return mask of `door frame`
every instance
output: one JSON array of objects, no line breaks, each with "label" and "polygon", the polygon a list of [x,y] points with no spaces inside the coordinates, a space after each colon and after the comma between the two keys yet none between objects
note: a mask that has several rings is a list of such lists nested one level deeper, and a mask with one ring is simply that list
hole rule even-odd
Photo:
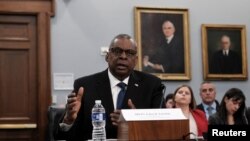
[{"label": "door frame", "polygon": [[[55,4],[55,0],[22,0],[2,1],[0,0],[0,14],[23,15],[29,15],[31,14],[36,16],[37,22],[37,56],[37,73],[38,77],[37,82],[38,86],[37,87],[37,96],[38,100],[37,109],[37,123],[38,137],[39,141],[44,141],[47,133],[48,127],[48,109],[51,104],[51,71],[50,38],[50,17],[54,16]],[[20,128],[14,128],[19,130]]]}]

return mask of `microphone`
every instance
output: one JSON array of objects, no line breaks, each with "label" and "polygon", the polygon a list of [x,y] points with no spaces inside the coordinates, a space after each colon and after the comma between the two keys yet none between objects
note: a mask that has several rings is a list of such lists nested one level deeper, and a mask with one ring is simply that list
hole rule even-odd
[{"label": "microphone", "polygon": [[163,84],[161,84],[160,88],[162,92],[162,96],[160,106],[160,108],[165,108],[165,101],[164,94],[165,96],[166,86]]},{"label": "microphone", "polygon": [[196,134],[192,132],[190,132],[182,136],[183,141],[184,140],[187,140],[188,135],[190,138],[190,135],[193,135],[194,136],[194,140],[197,141],[198,141],[198,138]]}]

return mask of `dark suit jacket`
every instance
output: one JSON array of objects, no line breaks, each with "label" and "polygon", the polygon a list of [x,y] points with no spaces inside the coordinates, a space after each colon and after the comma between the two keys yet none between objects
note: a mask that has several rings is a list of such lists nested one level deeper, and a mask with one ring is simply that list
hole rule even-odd
[{"label": "dark suit jacket", "polygon": [[[202,110],[205,114],[205,110],[203,105],[202,104],[201,102],[200,104],[196,106],[196,108]],[[219,103],[216,99],[215,101],[216,105],[216,111],[218,111],[219,107]]]},{"label": "dark suit jacket", "polygon": [[[110,87],[110,83],[108,75],[108,70],[95,74],[77,79],[74,84],[74,89],[77,90],[82,86],[84,87],[84,94],[82,100],[82,104],[77,118],[70,131],[66,132],[61,132],[59,124],[55,130],[55,137],[58,139],[65,139],[69,141],[81,141],[93,138],[92,137],[91,109],[94,105],[95,100],[100,99],[106,111],[106,135],[107,139],[110,138],[117,138],[117,127],[112,125],[110,118],[110,113],[114,112],[114,104],[112,99],[112,95]],[[139,109],[144,108],[159,108],[161,103],[162,97],[162,93],[161,80],[153,75],[137,71],[134,71],[130,76],[127,89],[124,100],[123,105],[123,110],[128,108],[127,102],[129,98],[131,99],[135,106],[135,107]]]},{"label": "dark suit jacket", "polygon": [[241,74],[242,72],[242,60],[238,53],[232,50],[229,50],[229,52],[228,56],[224,56],[222,50],[221,50],[217,52],[213,55],[213,58],[209,66],[209,71],[210,73],[221,74]]}]

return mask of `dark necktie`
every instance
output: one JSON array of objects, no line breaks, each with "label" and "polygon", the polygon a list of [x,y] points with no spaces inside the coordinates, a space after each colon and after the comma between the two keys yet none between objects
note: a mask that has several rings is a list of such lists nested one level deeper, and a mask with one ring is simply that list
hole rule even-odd
[{"label": "dark necktie", "polygon": [[117,109],[121,109],[122,107],[123,100],[125,95],[126,89],[126,84],[122,82],[118,83],[117,86],[119,86],[121,89],[118,95],[117,102]]},{"label": "dark necktie", "polygon": [[169,44],[168,41],[168,39],[166,39],[167,46]]},{"label": "dark necktie", "polygon": [[213,114],[212,113],[213,107],[209,106],[207,108],[208,114],[209,116]]},{"label": "dark necktie", "polygon": [[223,52],[224,56],[228,56],[228,53],[225,49]]}]

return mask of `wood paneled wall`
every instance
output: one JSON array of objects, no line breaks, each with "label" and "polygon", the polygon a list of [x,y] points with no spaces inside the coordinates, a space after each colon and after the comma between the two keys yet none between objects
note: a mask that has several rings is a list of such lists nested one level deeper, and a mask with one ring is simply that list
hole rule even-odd
[{"label": "wood paneled wall", "polygon": [[54,0],[0,0],[0,78],[0,141],[8,141],[12,140],[19,141],[45,141],[47,129],[47,114],[48,108],[51,103],[51,83],[50,60],[50,20],[51,16],[54,16],[54,10],[55,4]]}]

